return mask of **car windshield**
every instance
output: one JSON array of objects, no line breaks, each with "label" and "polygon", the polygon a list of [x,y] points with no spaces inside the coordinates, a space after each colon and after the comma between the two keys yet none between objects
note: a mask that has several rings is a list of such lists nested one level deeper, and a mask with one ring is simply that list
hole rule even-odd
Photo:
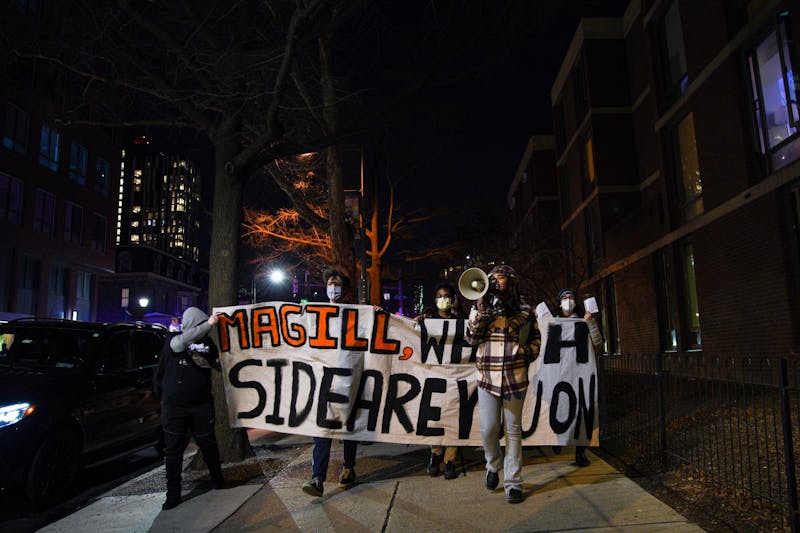
[{"label": "car windshield", "polygon": [[92,332],[86,331],[70,331],[54,329],[35,329],[16,328],[12,329],[0,329],[0,363],[14,366],[58,368],[70,369],[79,366],[85,358],[87,343]]}]

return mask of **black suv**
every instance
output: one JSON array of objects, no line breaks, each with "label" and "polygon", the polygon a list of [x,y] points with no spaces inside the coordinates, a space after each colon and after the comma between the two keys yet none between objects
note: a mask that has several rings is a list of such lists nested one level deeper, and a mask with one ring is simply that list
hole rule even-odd
[{"label": "black suv", "polygon": [[159,404],[153,393],[152,376],[166,332],[163,327],[145,324],[123,323],[108,324],[61,320],[21,319],[0,325],[0,487],[24,486],[28,498],[36,508],[48,507],[68,494],[82,466],[97,463],[152,445],[158,445],[160,435]]}]

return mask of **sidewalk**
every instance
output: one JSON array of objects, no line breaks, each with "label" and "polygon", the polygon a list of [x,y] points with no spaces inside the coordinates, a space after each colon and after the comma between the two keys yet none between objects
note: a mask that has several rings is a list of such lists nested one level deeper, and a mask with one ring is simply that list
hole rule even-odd
[{"label": "sidewalk", "polygon": [[102,531],[115,532],[152,532],[330,531],[353,533],[364,531],[585,531],[703,531],[590,452],[591,466],[581,469],[572,464],[572,447],[556,456],[538,449],[526,449],[523,473],[525,501],[517,505],[507,504],[502,486],[490,493],[484,486],[484,468],[480,447],[464,450],[468,473],[454,480],[428,477],[425,469],[429,452],[427,447],[377,443],[359,447],[357,469],[359,484],[347,491],[338,488],[342,451],[341,443],[334,441],[324,498],[312,498],[299,489],[310,473],[311,438],[295,436],[273,436],[275,447],[289,446],[295,457],[268,482],[260,481],[223,490],[184,494],[186,500],[177,508],[163,512],[163,466],[137,480],[111,492],[85,508],[40,530],[44,532]]}]

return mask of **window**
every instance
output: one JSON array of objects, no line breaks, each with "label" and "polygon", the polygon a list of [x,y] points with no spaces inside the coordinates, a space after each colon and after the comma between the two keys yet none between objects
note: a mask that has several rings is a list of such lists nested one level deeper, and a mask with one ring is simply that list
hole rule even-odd
[{"label": "window", "polygon": [[607,353],[619,354],[621,349],[621,344],[619,334],[616,304],[615,283],[614,275],[603,280],[603,298],[604,304],[601,310],[601,320],[605,327],[604,337],[605,339],[605,349]]},{"label": "window", "polygon": [[28,113],[12,103],[9,102],[6,107],[6,113],[3,140],[3,146],[8,149],[20,154],[25,154],[27,150],[29,119]]},{"label": "window", "polygon": [[47,126],[42,126],[41,133],[40,142],[39,163],[54,172],[58,170],[60,133],[58,131]]},{"label": "window", "polygon": [[664,16],[660,29],[660,36],[662,56],[662,74],[667,101],[671,102],[684,93],[688,85],[687,68],[681,20],[677,0],[671,3]]},{"label": "window", "polygon": [[66,318],[66,279],[67,269],[59,265],[53,265],[50,270],[48,294],[48,309],[47,316],[58,318]]},{"label": "window", "polygon": [[595,188],[596,175],[593,142],[591,134],[584,139],[583,154],[583,199],[587,198]]},{"label": "window", "polygon": [[86,184],[88,161],[88,151],[84,146],[72,141],[70,155],[70,163],[69,174],[70,178],[82,185]]},{"label": "window", "polygon": [[691,243],[685,243],[681,245],[681,253],[683,273],[683,299],[685,331],[684,340],[685,348],[690,349],[697,349],[701,348],[700,318],[697,292],[695,262],[693,251],[693,247]]},{"label": "window", "polygon": [[566,148],[566,136],[564,114],[563,101],[559,100],[556,104],[553,109],[554,129],[555,133],[557,153],[559,154]]},{"label": "window", "polygon": [[96,213],[93,216],[91,249],[104,253],[106,251],[107,229],[107,218]]},{"label": "window", "polygon": [[588,207],[585,213],[586,232],[591,271],[595,272],[603,257],[603,243],[602,226],[598,201],[595,199]]},{"label": "window", "polygon": [[583,54],[577,58],[574,70],[574,101],[576,116],[576,128],[578,128],[588,112],[589,106],[589,99],[587,89],[586,68]]},{"label": "window", "polygon": [[130,289],[124,286],[121,290],[121,302],[120,304],[122,308],[126,308],[129,306],[130,298]]},{"label": "window", "polygon": [[73,312],[73,320],[89,320],[91,313],[91,301],[92,273],[80,271],[77,274],[76,306]]},{"label": "window", "polygon": [[23,256],[20,268],[17,295],[17,312],[27,314],[36,315],[39,289],[41,261],[27,256]]},{"label": "window", "polygon": [[700,171],[698,154],[692,113],[690,113],[678,124],[676,133],[677,155],[677,165],[678,189],[680,206],[685,222],[703,213],[704,209],[702,198],[702,179]]},{"label": "window", "polygon": [[797,131],[800,124],[800,113],[797,95],[799,82],[794,76],[795,69],[790,50],[791,37],[789,33],[788,12],[783,12],[778,18],[775,29],[766,36],[749,58],[751,81],[751,88],[753,92],[753,108],[758,129],[758,145],[762,154],[768,155],[772,170],[781,168],[800,158],[800,136]]},{"label": "window", "polygon": [[1,174],[0,175],[0,221],[6,221],[16,224],[20,224],[23,185],[20,180]]},{"label": "window", "polygon": [[41,189],[37,189],[35,200],[34,225],[34,230],[48,236],[54,236],[55,200],[55,196]]},{"label": "window", "polygon": [[98,157],[97,159],[95,171],[94,187],[95,191],[105,196],[107,196],[109,192],[109,186],[111,177],[110,162]]},{"label": "window", "polygon": [[70,202],[66,202],[66,213],[65,228],[64,232],[66,241],[75,244],[80,245],[82,242],[83,209],[79,206]]},{"label": "window", "polygon": [[654,262],[657,305],[659,324],[659,334],[660,346],[662,351],[676,351],[678,346],[677,337],[677,333],[673,319],[673,309],[672,298],[673,282],[671,262],[671,253],[667,250],[658,251],[654,256]]}]

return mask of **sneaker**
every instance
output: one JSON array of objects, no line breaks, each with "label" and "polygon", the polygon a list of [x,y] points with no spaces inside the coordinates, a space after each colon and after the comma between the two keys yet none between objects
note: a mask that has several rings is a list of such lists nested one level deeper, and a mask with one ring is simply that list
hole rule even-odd
[{"label": "sneaker", "polygon": [[432,477],[435,477],[439,475],[439,466],[442,460],[442,456],[431,452],[429,463],[427,469],[428,474]]},{"label": "sneaker", "polygon": [[512,488],[507,491],[507,502],[513,504],[522,502],[522,491],[519,489]]},{"label": "sneaker", "polygon": [[448,461],[445,465],[444,478],[448,480],[454,479],[460,476],[456,470],[454,461]]},{"label": "sneaker", "polygon": [[351,488],[355,484],[356,478],[356,473],[354,468],[345,468],[340,476],[339,481],[339,487],[345,489],[345,490]]},{"label": "sneaker", "polygon": [[305,493],[315,497],[322,497],[324,492],[323,483],[315,478],[311,480],[307,481],[303,484],[302,489]]},{"label": "sneaker", "polygon": [[575,458],[575,462],[577,466],[582,467],[586,467],[590,465],[591,463],[589,459],[588,459],[583,451],[579,451],[581,452],[576,452]]},{"label": "sneaker", "polygon": [[496,489],[499,483],[499,477],[498,473],[487,470],[485,482],[486,489],[492,490]]}]

